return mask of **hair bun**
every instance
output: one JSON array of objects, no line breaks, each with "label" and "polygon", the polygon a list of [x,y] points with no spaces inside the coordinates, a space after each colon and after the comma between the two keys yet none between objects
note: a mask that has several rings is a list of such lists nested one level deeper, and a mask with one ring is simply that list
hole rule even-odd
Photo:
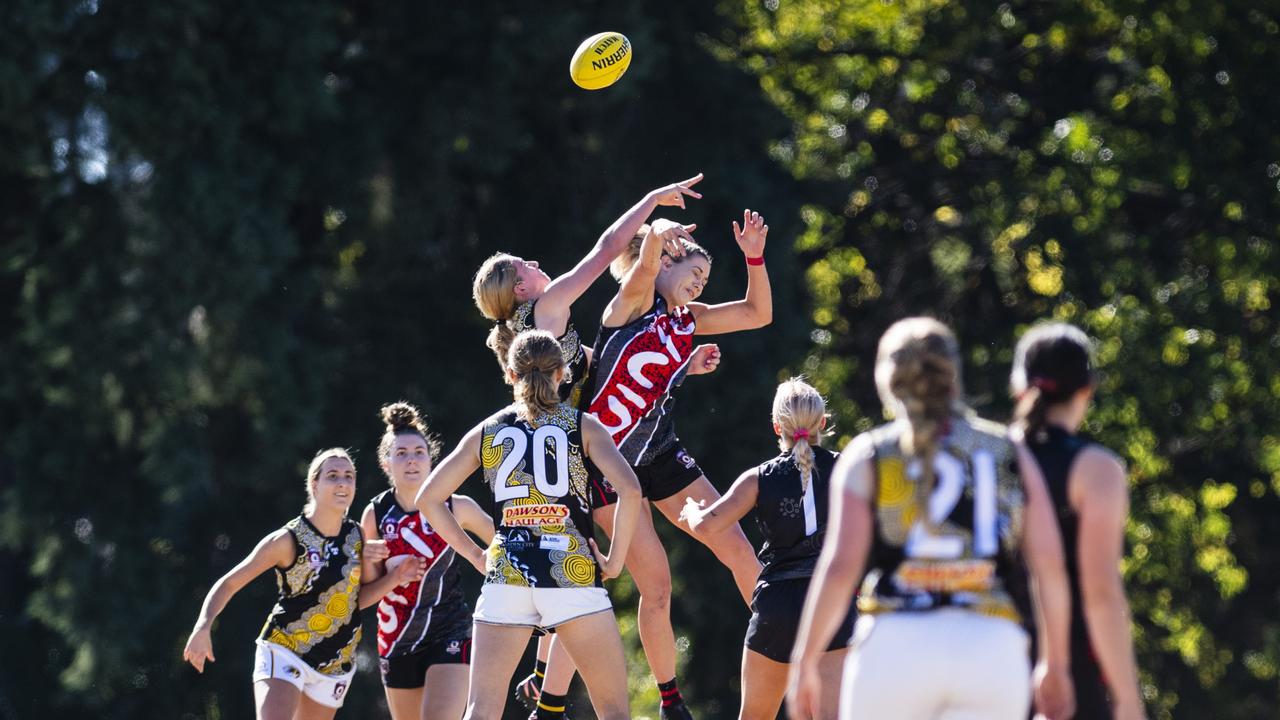
[{"label": "hair bun", "polygon": [[410,428],[420,424],[420,416],[417,408],[406,402],[401,401],[383,406],[380,412],[381,417],[389,430],[394,431]]}]

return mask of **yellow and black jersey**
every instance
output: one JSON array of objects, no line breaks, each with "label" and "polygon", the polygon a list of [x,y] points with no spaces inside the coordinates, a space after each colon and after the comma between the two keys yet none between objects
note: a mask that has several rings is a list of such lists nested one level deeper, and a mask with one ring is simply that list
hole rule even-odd
[{"label": "yellow and black jersey", "polygon": [[600,587],[598,568],[588,543],[593,534],[588,482],[589,461],[583,453],[580,425],[582,412],[563,402],[553,410],[531,421],[522,420],[512,406],[491,417],[483,427],[480,452],[484,477],[493,497],[492,513],[498,530],[488,550],[486,583],[543,588]]},{"label": "yellow and black jersey", "polygon": [[[904,455],[900,445],[905,423],[893,423],[870,431],[874,449],[875,486],[871,492],[875,529],[866,577],[857,602],[860,613],[925,610],[950,606],[1020,621],[1020,615],[1008,591],[1019,561],[1025,500],[1022,482],[1016,468],[1016,452],[1004,426],[971,417],[953,417],[934,458],[935,484],[929,498],[916,499],[921,480],[921,459]],[[928,517],[921,517],[918,506],[927,507]]]},{"label": "yellow and black jersey", "polygon": [[342,675],[354,669],[354,653],[362,634],[357,612],[361,573],[362,533],[358,523],[345,517],[340,532],[335,537],[326,537],[303,515],[284,525],[294,539],[296,556],[293,565],[286,569],[276,569],[279,597],[263,628],[260,639],[287,648],[320,673],[328,675]]}]

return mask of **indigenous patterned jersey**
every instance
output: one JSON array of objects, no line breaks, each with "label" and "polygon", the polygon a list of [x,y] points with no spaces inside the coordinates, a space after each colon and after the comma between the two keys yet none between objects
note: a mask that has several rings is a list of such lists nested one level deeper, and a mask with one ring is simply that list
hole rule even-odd
[{"label": "indigenous patterned jersey", "polygon": [[460,576],[455,552],[421,517],[417,510],[405,511],[396,500],[394,490],[388,489],[374,498],[372,504],[380,536],[386,543],[392,557],[408,555],[425,559],[428,567],[423,578],[406,586],[393,588],[380,602],[377,609],[378,629],[378,649],[380,657],[395,657],[414,653],[433,637],[441,633],[465,636],[471,622],[471,615],[460,585]]},{"label": "indigenous patterned jersey", "polygon": [[584,458],[580,426],[582,412],[563,402],[552,411],[529,422],[520,418],[512,406],[491,417],[483,427],[480,452],[484,477],[494,496],[493,516],[498,530],[488,550],[486,583],[543,588],[600,587],[599,572],[587,539],[594,537],[588,491],[588,459]]},{"label": "indigenous patterned jersey", "polygon": [[[587,382],[588,361],[578,333],[570,322],[565,331],[558,339],[567,371],[564,380],[559,388],[561,400],[577,408]],[[530,300],[518,306],[511,322],[512,329],[518,334],[525,331],[536,329],[534,313],[537,300]]]},{"label": "indigenous patterned jersey", "polygon": [[756,509],[757,524],[765,540],[758,557],[763,565],[760,581],[773,581],[811,577],[823,544],[828,516],[828,485],[837,455],[819,447],[813,447],[814,463],[809,484],[805,487],[792,451],[787,451],[759,467]]},{"label": "indigenous patterned jersey", "polygon": [[623,457],[632,465],[644,465],[673,447],[677,442],[671,413],[674,406],[673,388],[683,382],[694,347],[695,318],[685,306],[668,311],[662,296],[656,296],[652,308],[641,317],[623,326],[615,328],[602,327],[594,349],[589,412],[600,420],[610,432]]},{"label": "indigenous patterned jersey", "polygon": [[935,488],[927,499],[928,519],[918,517],[916,493],[920,482],[920,459],[905,457],[899,443],[907,425],[899,421],[871,431],[876,479],[872,500],[875,516],[875,533],[867,571],[858,602],[858,610],[865,613],[924,610],[945,606],[965,607],[986,614],[1020,621],[1020,616],[1007,589],[1017,567],[1025,500],[1021,479],[1017,473],[1015,449],[1003,426],[972,417],[954,417],[935,454]]},{"label": "indigenous patterned jersey", "polygon": [[330,675],[341,675],[354,669],[354,653],[361,636],[361,627],[357,613],[360,586],[363,539],[359,524],[345,517],[340,531],[336,537],[326,537],[303,515],[284,525],[295,541],[296,558],[292,566],[286,570],[276,569],[279,597],[261,632],[260,639],[288,648],[319,673]]}]

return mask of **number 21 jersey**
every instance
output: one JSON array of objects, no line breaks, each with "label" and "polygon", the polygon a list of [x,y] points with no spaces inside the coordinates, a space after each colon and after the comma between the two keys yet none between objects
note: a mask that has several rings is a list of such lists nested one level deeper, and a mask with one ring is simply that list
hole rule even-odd
[{"label": "number 21 jersey", "polygon": [[870,498],[874,509],[875,530],[868,568],[858,602],[859,612],[916,611],[949,606],[969,609],[984,614],[1020,621],[1020,614],[1007,589],[1017,576],[1025,500],[1021,479],[1015,470],[1016,451],[1003,426],[973,417],[953,417],[934,457],[935,487],[923,503],[929,518],[919,517],[917,495],[921,481],[921,459],[905,456],[900,441],[908,426],[900,421],[870,431],[874,447],[875,487]]},{"label": "number 21 jersey", "polygon": [[484,479],[492,494],[496,533],[487,553],[487,584],[501,584],[535,588],[600,587],[598,567],[587,540],[594,537],[588,491],[588,460],[583,453],[580,424],[581,412],[565,402],[555,408],[531,421],[520,418],[513,406],[486,420],[482,433],[480,453]]}]

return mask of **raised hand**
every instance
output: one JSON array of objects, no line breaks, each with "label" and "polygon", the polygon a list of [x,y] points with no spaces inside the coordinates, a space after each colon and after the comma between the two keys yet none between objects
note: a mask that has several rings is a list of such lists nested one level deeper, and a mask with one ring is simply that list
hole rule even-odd
[{"label": "raised hand", "polygon": [[766,243],[768,228],[762,216],[747,209],[744,212],[743,222],[741,226],[734,220],[733,227],[735,239],[744,255],[749,258],[762,257]]},{"label": "raised hand", "polygon": [[673,257],[682,257],[685,253],[685,247],[681,240],[687,240],[693,242],[691,232],[697,228],[696,224],[685,225],[666,219],[660,218],[651,223],[651,232],[656,233],[664,245],[664,253]]},{"label": "raised hand", "polygon": [[689,362],[687,374],[691,375],[708,374],[716,370],[721,360],[721,353],[717,344],[703,344],[696,347]]},{"label": "raised hand", "polygon": [[685,209],[685,196],[700,200],[702,195],[690,188],[703,179],[703,174],[700,173],[689,179],[653,190],[651,194],[655,199],[657,204],[661,206],[673,206]]},{"label": "raised hand", "polygon": [[202,673],[206,660],[211,662],[216,661],[212,650],[211,633],[209,627],[197,627],[192,632],[186,644],[183,654],[183,660],[191,663],[198,672]]}]

